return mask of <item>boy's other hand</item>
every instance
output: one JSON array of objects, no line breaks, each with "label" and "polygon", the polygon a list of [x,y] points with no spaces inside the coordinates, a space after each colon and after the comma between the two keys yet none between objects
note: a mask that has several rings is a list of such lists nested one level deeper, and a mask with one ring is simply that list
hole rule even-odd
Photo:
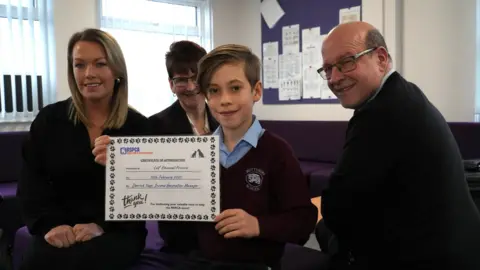
[{"label": "boy's other hand", "polygon": [[45,241],[49,243],[51,245],[58,248],[67,248],[74,244],[75,244],[75,235],[74,235],[72,227],[68,225],[61,225],[51,229],[44,237]]},{"label": "boy's other hand", "polygon": [[105,166],[106,162],[106,157],[107,147],[110,142],[110,137],[107,135],[102,135],[95,140],[95,144],[92,153],[95,157],[95,162],[104,166]]},{"label": "boy's other hand", "polygon": [[215,227],[219,234],[222,235],[226,238],[237,238],[235,237],[249,238],[259,236],[260,232],[258,221],[258,219],[241,209],[229,209],[224,211],[216,217],[215,222],[217,223]]}]

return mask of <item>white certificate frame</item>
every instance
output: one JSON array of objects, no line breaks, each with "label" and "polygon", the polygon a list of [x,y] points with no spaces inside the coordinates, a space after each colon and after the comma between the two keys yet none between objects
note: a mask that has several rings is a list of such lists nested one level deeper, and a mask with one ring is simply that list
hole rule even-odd
[{"label": "white certificate frame", "polygon": [[[107,148],[106,181],[105,217],[106,221],[144,221],[148,220],[167,221],[180,221],[213,222],[215,218],[220,212],[220,205],[219,138],[216,134],[206,136],[157,136],[125,137],[111,137],[110,143]],[[147,200],[148,196],[156,196],[156,201],[162,201],[162,192],[169,192],[167,188],[152,188],[152,184],[148,184],[148,188],[143,189],[151,191],[143,191],[144,197],[139,193],[138,197],[131,197],[139,191],[126,191],[135,188],[135,184],[125,184],[132,179],[124,176],[132,169],[124,166],[122,158],[129,156],[137,158],[147,157],[143,160],[156,160],[163,161],[165,156],[171,156],[173,160],[179,157],[184,157],[184,160],[201,167],[208,166],[205,171],[199,170],[195,171],[201,173],[200,178],[190,179],[189,180],[200,180],[200,185],[203,189],[202,199],[203,203],[188,206],[197,210],[185,210],[183,204],[176,204],[166,201],[165,207],[175,205],[175,209],[165,209],[163,203],[152,205]],[[178,153],[190,148],[194,150],[199,149],[197,159],[193,161],[194,155],[188,152]],[[125,197],[129,197],[128,201],[137,201],[129,206],[135,206],[127,208],[125,204]],[[154,179],[133,179],[137,181],[148,181],[161,180],[156,178]],[[130,153],[131,149],[139,151]],[[206,163],[198,165],[200,161]],[[181,205],[183,209],[177,209]],[[121,173],[122,169],[127,171]],[[179,191],[186,195],[184,191]],[[169,197],[174,196],[170,193]]]}]

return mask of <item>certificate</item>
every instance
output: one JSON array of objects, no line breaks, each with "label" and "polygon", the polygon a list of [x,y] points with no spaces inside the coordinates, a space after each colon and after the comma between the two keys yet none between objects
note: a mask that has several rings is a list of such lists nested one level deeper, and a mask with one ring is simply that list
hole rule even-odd
[{"label": "certificate", "polygon": [[220,209],[219,156],[219,136],[156,136],[154,137],[112,137],[110,144],[107,148],[106,179],[106,220],[128,221],[135,220],[192,221],[201,221],[212,222],[219,213]]}]

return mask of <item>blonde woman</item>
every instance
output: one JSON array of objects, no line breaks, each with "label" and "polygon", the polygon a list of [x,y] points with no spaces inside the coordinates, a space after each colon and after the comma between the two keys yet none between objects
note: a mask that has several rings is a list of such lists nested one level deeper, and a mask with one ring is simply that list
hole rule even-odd
[{"label": "blonde woman", "polygon": [[25,256],[21,269],[114,269],[118,270],[127,269],[135,263],[144,247],[146,231],[144,222],[105,222],[105,167],[95,162],[95,157],[92,151],[96,139],[102,135],[117,136],[134,136],[148,133],[148,122],[146,118],[128,106],[128,79],[125,61],[120,47],[113,37],[99,29],[87,29],[72,35],[68,47],[68,76],[71,98],[45,107],[38,115],[32,124],[28,138],[23,147],[24,167],[18,190],[22,213],[27,226],[33,237],[33,241]]}]

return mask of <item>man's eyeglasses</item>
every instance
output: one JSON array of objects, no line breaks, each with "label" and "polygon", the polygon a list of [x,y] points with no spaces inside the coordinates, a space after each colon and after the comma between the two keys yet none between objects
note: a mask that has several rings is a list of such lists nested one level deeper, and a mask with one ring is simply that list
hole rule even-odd
[{"label": "man's eyeglasses", "polygon": [[197,87],[196,78],[196,76],[191,76],[193,77],[175,77],[171,79],[175,87],[184,88],[188,87],[190,81],[194,86]]},{"label": "man's eyeglasses", "polygon": [[332,71],[335,66],[338,70],[338,71],[343,73],[348,72],[355,70],[357,65],[356,66],[357,61],[360,57],[376,50],[377,48],[378,47],[374,47],[363,51],[352,56],[350,56],[343,58],[339,61],[337,63],[319,68],[317,71],[323,79],[328,80],[331,78]]}]

